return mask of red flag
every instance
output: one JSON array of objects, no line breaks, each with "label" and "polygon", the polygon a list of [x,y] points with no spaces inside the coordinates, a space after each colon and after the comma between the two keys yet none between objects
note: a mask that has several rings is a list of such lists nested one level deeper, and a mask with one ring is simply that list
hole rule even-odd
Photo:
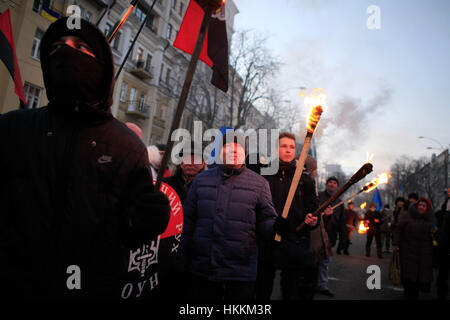
[{"label": "red flag", "polygon": [[22,82],[21,78],[20,71],[17,61],[16,53],[14,45],[9,8],[5,12],[0,15],[0,60],[2,60],[14,80],[15,86],[15,92],[21,101],[22,106],[26,105],[26,100]]},{"label": "red flag", "polygon": [[[211,81],[213,85],[225,92],[228,90],[228,43],[225,19],[225,5],[223,1],[220,9],[213,13],[202,48],[199,59],[209,65],[213,70],[213,75]],[[200,28],[204,13],[203,8],[195,1],[191,0],[187,9],[176,38],[173,44],[175,47],[187,53],[192,55]]]}]

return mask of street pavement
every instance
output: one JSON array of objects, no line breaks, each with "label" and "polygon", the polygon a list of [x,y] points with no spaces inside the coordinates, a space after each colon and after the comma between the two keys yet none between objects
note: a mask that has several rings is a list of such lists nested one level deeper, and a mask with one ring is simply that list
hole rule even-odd
[{"label": "street pavement", "polygon": [[[389,279],[389,264],[393,253],[383,253],[383,259],[378,259],[376,255],[375,238],[372,244],[371,257],[365,257],[365,248],[366,234],[353,233],[352,244],[349,249],[350,255],[337,255],[334,249],[332,259],[329,268],[329,290],[336,295],[332,298],[318,294],[315,295],[315,300],[403,300],[403,289],[402,285],[394,286]],[[367,281],[374,271],[367,273],[367,268],[372,265],[379,266],[381,273],[381,289],[369,289],[367,285]],[[281,300],[281,293],[279,283],[279,270],[275,279],[273,293],[271,298],[274,300]],[[419,299],[424,300],[436,299],[436,288],[433,281],[431,293],[420,293]],[[436,270],[434,271],[435,279],[437,275]]]}]

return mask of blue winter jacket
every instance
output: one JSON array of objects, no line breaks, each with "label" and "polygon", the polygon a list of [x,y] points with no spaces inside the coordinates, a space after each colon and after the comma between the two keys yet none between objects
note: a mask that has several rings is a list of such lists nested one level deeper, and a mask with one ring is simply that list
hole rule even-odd
[{"label": "blue winter jacket", "polygon": [[272,203],[270,189],[268,183],[265,179],[244,166],[239,169],[232,169],[220,165],[212,169],[202,172],[195,178],[183,205],[184,219],[181,247],[182,260],[188,271],[196,275],[215,281],[255,281],[257,272],[257,237],[269,238],[274,236],[273,225],[276,217],[276,213]]}]

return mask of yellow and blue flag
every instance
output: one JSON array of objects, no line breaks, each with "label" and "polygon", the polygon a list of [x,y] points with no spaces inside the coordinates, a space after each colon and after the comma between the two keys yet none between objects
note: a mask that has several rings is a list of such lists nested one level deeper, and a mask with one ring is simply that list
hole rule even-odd
[{"label": "yellow and blue flag", "polygon": [[43,5],[42,8],[41,12],[41,16],[52,22],[56,21],[59,17],[60,15],[56,12],[47,7],[48,6]]},{"label": "yellow and blue flag", "polygon": [[373,196],[372,201],[373,202],[376,204],[376,210],[381,212],[383,208],[383,204],[380,193],[379,192],[377,188],[375,188],[375,192]]}]

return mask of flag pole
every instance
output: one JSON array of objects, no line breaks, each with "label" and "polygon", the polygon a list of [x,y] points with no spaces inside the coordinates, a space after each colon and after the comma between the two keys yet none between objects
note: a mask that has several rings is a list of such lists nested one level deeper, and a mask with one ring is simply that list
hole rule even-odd
[{"label": "flag pole", "polygon": [[150,13],[151,13],[156,2],[156,0],[154,0],[151,6],[148,10],[145,18],[142,22],[140,27],[136,35],[133,40],[132,44],[130,45],[124,58],[115,76],[115,80],[117,80],[134,46],[136,41],[140,34],[147,20]]},{"label": "flag pole", "polygon": [[203,44],[211,17],[212,9],[205,5],[204,10],[204,14],[192,56],[191,57],[182,89],[175,114],[172,123],[165,151],[159,170],[155,187],[157,191],[159,190],[164,172],[167,166],[174,142],[171,138],[173,131],[178,128],[185,105],[189,91]]}]

